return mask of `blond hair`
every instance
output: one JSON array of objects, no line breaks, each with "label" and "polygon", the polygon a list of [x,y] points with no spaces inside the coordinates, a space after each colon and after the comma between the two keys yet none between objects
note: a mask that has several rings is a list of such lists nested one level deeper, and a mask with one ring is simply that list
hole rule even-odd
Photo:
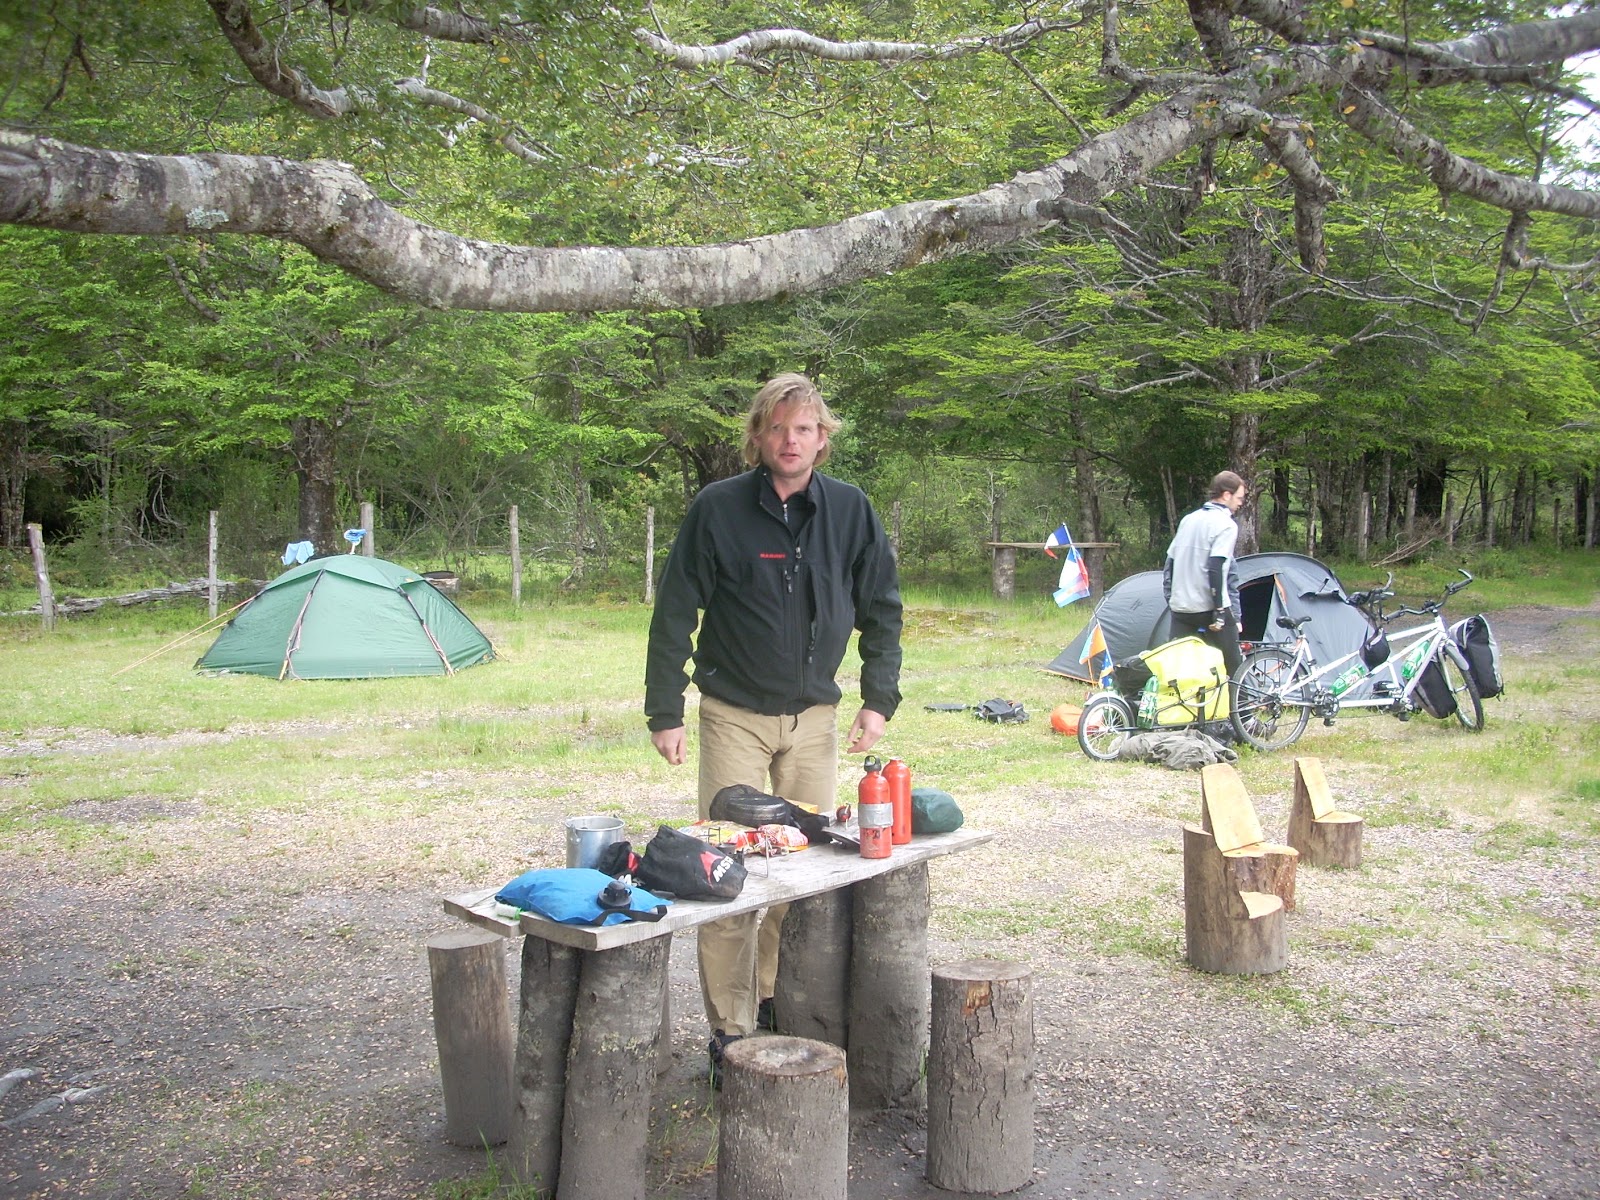
[{"label": "blond hair", "polygon": [[831,450],[831,437],[843,424],[830,410],[817,387],[807,376],[797,373],[785,373],[772,378],[756,393],[745,419],[742,457],[747,466],[753,467],[761,463],[760,438],[778,405],[787,404],[812,408],[816,413],[818,426],[830,439],[821,449],[813,465],[819,467],[827,461]]}]

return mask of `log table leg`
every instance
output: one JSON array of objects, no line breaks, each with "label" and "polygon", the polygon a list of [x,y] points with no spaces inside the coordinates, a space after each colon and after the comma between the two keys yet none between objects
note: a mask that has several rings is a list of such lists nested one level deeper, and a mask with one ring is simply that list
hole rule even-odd
[{"label": "log table leg", "polygon": [[567,1086],[566,1069],[583,951],[530,936],[523,938],[519,1018],[515,1060],[513,1119],[507,1151],[509,1172],[515,1180],[553,1193],[560,1169],[562,1120]]},{"label": "log table leg", "polygon": [[838,1047],[815,1040],[781,1036],[743,1039],[728,1046],[725,1058],[718,1147],[717,1194],[720,1200],[846,1200],[848,1175],[849,1095],[845,1053]]},{"label": "log table leg", "polygon": [[649,1122],[671,938],[666,936],[583,954],[567,1062],[557,1200],[645,1200]]},{"label": "log table leg", "polygon": [[1034,1034],[1031,972],[1021,964],[982,960],[953,963],[932,972],[932,1010],[928,1065],[927,1181],[942,1190],[965,1193],[1005,1193],[1021,1188],[1031,1180],[1034,1162]]},{"label": "log table leg", "polygon": [[844,1048],[848,1046],[852,918],[851,889],[843,888],[792,902],[782,928],[775,998],[778,1030],[785,1035],[822,1041]]},{"label": "log table leg", "polygon": [[493,932],[462,930],[433,936],[427,943],[437,1044],[446,1115],[445,1140],[461,1146],[491,1146],[506,1142],[510,1123],[512,1040],[505,968],[505,939]]},{"label": "log table leg", "polygon": [[854,883],[848,1063],[852,1104],[865,1109],[920,1108],[925,1102],[924,1058],[928,1044],[930,988],[928,945],[929,875],[926,861]]}]

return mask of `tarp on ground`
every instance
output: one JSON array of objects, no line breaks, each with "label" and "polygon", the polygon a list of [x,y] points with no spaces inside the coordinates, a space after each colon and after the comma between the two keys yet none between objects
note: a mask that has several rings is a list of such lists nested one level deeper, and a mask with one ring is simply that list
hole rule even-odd
[{"label": "tarp on ground", "polygon": [[[1287,641],[1289,634],[1275,625],[1278,615],[1313,617],[1303,629],[1319,663],[1324,665],[1359,648],[1369,628],[1366,618],[1347,602],[1346,593],[1332,569],[1312,557],[1288,552],[1264,552],[1240,557],[1236,562],[1242,612],[1241,636],[1244,641]],[[1087,625],[1045,669],[1053,673],[1092,683],[1096,682],[1080,659],[1095,623],[1099,623],[1113,662],[1134,656],[1172,639],[1171,613],[1164,600],[1161,571],[1146,571],[1122,579],[1105,593]],[[1345,697],[1355,699],[1362,688]]]},{"label": "tarp on ground", "polygon": [[356,555],[337,555],[313,560],[295,567],[271,582],[241,608],[195,665],[200,670],[259,674],[279,678],[362,678],[448,674],[495,658],[490,641],[458,607],[416,572],[384,560]]}]

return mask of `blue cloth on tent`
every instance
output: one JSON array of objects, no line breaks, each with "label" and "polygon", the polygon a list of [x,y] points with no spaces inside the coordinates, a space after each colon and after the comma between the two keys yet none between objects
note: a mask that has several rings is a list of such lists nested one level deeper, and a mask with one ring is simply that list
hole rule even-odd
[{"label": "blue cloth on tent", "polygon": [[315,545],[310,541],[299,541],[287,545],[281,561],[285,565],[296,565],[304,563],[315,555]]}]

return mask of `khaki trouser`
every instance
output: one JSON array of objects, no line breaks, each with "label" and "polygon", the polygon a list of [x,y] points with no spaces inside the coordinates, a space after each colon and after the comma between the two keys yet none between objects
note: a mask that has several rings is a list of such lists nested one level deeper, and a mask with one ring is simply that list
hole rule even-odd
[{"label": "khaki trouser", "polygon": [[[815,706],[795,716],[764,716],[703,694],[700,707],[699,772],[699,814],[705,819],[713,796],[723,787],[741,782],[829,814],[837,804],[838,740],[835,706]],[[787,904],[704,924],[698,929],[698,956],[705,1011],[713,1031],[741,1035],[755,1031],[757,1001],[774,993],[781,925]]]}]

